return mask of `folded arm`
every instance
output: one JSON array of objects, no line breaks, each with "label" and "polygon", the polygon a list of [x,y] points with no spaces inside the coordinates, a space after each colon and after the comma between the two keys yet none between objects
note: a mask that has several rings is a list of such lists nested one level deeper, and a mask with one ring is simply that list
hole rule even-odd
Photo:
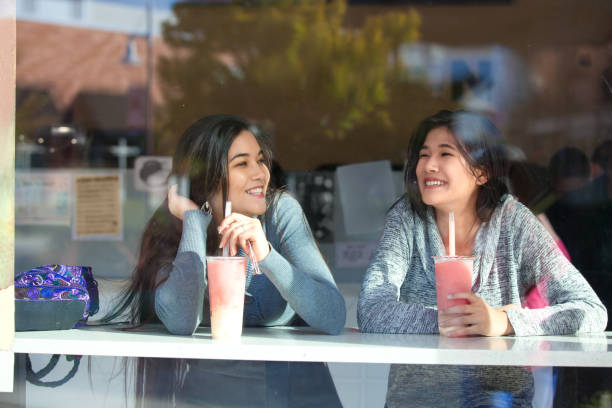
[{"label": "folded arm", "polygon": [[[407,303],[400,300],[400,290],[408,272],[412,274],[410,261],[412,252],[411,243],[408,234],[408,227],[403,216],[403,208],[398,205],[390,211],[387,217],[383,233],[374,258],[367,270],[362,286],[358,304],[358,321],[361,331],[365,332],[388,333],[438,333],[436,308],[425,306],[419,303]],[[419,287],[415,287],[414,291],[419,291]]]},{"label": "folded arm", "polygon": [[591,287],[581,274],[566,258],[546,231],[532,215],[519,213],[515,222],[519,225],[516,238],[519,258],[522,271],[540,291],[550,306],[536,309],[510,309],[505,311],[517,335],[556,335],[604,331],[607,321],[607,311]]},{"label": "folded arm", "polygon": [[160,278],[166,278],[155,290],[155,312],[167,329],[173,334],[192,335],[202,320],[204,297],[207,290],[206,269],[206,230],[211,220],[211,216],[207,216],[198,210],[189,210],[184,213],[183,220],[183,231],[177,255],[171,265],[162,268],[160,272]]},{"label": "folded arm", "polygon": [[330,334],[338,334],[344,326],[346,318],[345,302],[334,281],[332,275],[315,242],[303,212],[298,202],[293,198],[285,194],[279,200],[279,209],[282,205],[282,210],[275,213],[266,228],[275,230],[274,237],[269,255],[259,263],[262,271],[267,276],[290,306],[309,326]]}]

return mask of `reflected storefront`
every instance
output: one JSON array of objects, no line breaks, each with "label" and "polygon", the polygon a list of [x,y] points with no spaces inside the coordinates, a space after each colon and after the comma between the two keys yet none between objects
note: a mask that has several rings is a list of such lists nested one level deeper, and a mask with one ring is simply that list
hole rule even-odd
[{"label": "reflected storefront", "polygon": [[[346,328],[357,328],[357,302],[363,277],[377,247],[387,211],[404,191],[403,167],[411,134],[420,121],[442,109],[464,109],[485,114],[501,130],[507,146],[508,184],[512,193],[547,225],[607,308],[612,308],[612,164],[612,6],[605,0],[586,3],[579,1],[366,1],[354,0],[270,2],[143,0],[33,0],[16,2],[17,31],[15,142],[15,274],[48,263],[91,266],[100,285],[101,315],[109,311],[137,265],[144,227],[166,198],[173,155],[181,134],[196,120],[212,113],[239,114],[253,123],[252,131],[272,146],[271,186],[284,187],[297,199],[346,304]],[[20,390],[29,408],[66,393],[91,406],[116,406],[133,401],[133,386],[119,358],[94,356],[90,375],[82,364],[76,378],[53,390],[28,383]],[[535,381],[534,406],[610,406],[609,365],[582,367],[552,367],[524,372]],[[352,361],[327,364],[341,404],[346,407],[384,407],[389,363],[356,363]],[[112,377],[112,392],[97,387],[89,394],[88,374],[101,383]],[[265,373],[264,383],[288,376],[274,366]],[[49,356],[32,355],[34,369],[42,368]],[[488,406],[513,406],[503,397],[490,399]],[[601,347],[610,354],[610,334]],[[95,187],[83,194],[85,180]]]}]

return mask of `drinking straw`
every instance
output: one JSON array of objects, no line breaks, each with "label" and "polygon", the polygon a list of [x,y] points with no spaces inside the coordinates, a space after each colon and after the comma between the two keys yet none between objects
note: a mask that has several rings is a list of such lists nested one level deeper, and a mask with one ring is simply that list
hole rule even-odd
[{"label": "drinking straw", "polygon": [[255,259],[253,252],[252,246],[250,241],[248,239],[247,241],[249,248],[249,257],[251,261],[254,271],[253,269],[253,273],[254,275],[258,275],[261,274],[257,261]]},{"label": "drinking straw", "polygon": [[450,212],[449,215],[449,256],[455,256],[455,227],[454,212]]},{"label": "drinking straw", "polygon": [[[224,216],[225,218],[231,215],[232,207],[232,205],[230,201],[227,201],[225,207],[225,211]],[[229,256],[229,240],[223,248],[223,253],[221,254],[225,257]]]},{"label": "drinking straw", "polygon": [[[261,274],[258,264],[255,259],[252,247],[251,242],[247,240],[249,248],[249,254],[248,254],[254,269],[254,274],[257,275]],[[226,203],[224,216],[227,217],[231,215],[232,209],[232,205],[230,201],[227,201]],[[229,256],[229,240],[223,248],[223,256]]]}]

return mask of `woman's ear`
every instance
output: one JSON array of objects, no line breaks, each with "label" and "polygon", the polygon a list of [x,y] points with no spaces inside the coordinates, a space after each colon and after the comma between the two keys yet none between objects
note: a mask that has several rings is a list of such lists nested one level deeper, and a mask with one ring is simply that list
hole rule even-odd
[{"label": "woman's ear", "polygon": [[223,209],[222,196],[221,187],[219,187],[216,192],[208,196],[207,200],[211,207],[212,213],[214,215],[220,220],[223,220],[224,216],[223,215]]},{"label": "woman's ear", "polygon": [[481,170],[477,170],[475,174],[476,176],[476,184],[479,186],[481,186],[487,183],[488,181],[488,177],[485,171]]}]

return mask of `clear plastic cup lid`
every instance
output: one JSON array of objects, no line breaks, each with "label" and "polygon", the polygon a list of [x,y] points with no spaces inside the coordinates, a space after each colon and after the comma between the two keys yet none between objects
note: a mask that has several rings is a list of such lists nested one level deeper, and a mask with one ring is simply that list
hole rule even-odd
[{"label": "clear plastic cup lid", "polygon": [[475,258],[472,256],[433,256],[431,257],[435,260],[433,261],[440,260],[447,260],[451,259],[456,260],[472,260]]},{"label": "clear plastic cup lid", "polygon": [[218,261],[229,261],[227,262],[236,261],[243,261],[247,259],[245,256],[207,256],[206,258],[207,260]]}]

